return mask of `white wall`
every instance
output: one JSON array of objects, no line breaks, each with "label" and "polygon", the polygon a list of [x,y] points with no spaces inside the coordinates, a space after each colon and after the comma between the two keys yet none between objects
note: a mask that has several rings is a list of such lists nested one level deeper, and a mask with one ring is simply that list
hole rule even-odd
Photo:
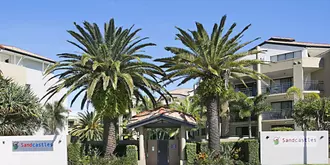
[{"label": "white wall", "polygon": [[[43,71],[49,64],[49,62],[42,61],[37,59],[34,59],[30,57],[24,57],[24,56],[5,51],[0,51],[0,59],[6,59],[9,55],[13,61],[10,61],[10,64],[2,62],[0,62],[0,67],[3,71],[5,76],[13,77],[14,81],[18,80],[20,85],[24,85],[29,84],[32,90],[36,96],[40,99],[45,95],[48,88],[59,80],[56,78],[45,84],[49,78],[53,76],[52,74],[44,78]],[[63,89],[57,94],[52,97],[48,102],[49,103],[60,100],[61,97],[66,93],[67,89]],[[67,123],[65,127],[61,132],[61,134],[68,135],[68,128]],[[68,109],[68,99],[63,100],[63,105]],[[44,130],[39,130],[35,135],[43,135]],[[41,100],[41,104],[45,104],[45,99]],[[23,57],[21,61],[19,60]],[[16,64],[19,62],[19,65]]]},{"label": "white wall", "polygon": [[[289,46],[283,45],[265,44],[260,47],[262,51],[263,50],[266,50],[266,52],[259,54],[259,58],[263,59],[265,61],[270,61],[270,56],[274,56],[276,55],[283,54],[291,52],[300,51],[304,49],[303,47]],[[241,59],[255,59],[256,57],[256,55],[251,55],[243,58]]]},{"label": "white wall", "polygon": [[[0,164],[3,165],[67,165],[67,143],[65,135],[60,135],[58,136],[10,136],[0,137],[0,153],[1,157]],[[23,151],[17,152],[19,151],[13,152],[13,141],[53,141],[53,151]]]},{"label": "white wall", "polygon": [[[328,164],[328,131],[307,131],[305,135],[303,131],[294,131],[276,132],[273,131],[269,132],[261,132],[260,140],[261,142],[261,164],[273,165],[292,164]],[[304,139],[306,139],[306,143],[304,143]]]}]

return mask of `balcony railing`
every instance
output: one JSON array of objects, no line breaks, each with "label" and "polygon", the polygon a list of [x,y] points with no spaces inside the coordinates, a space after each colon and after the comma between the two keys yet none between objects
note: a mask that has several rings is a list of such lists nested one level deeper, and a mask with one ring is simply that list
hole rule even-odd
[{"label": "balcony railing", "polygon": [[304,84],[304,90],[307,91],[322,91],[324,90],[323,85],[324,87],[324,82],[322,81],[316,80],[313,80],[309,81],[305,81]]},{"label": "balcony railing", "polygon": [[280,110],[273,110],[266,112],[265,111],[262,115],[263,120],[271,120],[284,119],[288,119],[292,118],[292,109],[282,109]]},{"label": "balcony railing", "polygon": [[237,92],[241,92],[245,94],[245,95],[249,97],[252,96],[256,96],[256,91],[254,91],[252,87],[247,87],[249,88],[236,88],[235,91]]},{"label": "balcony railing", "polygon": [[265,93],[273,94],[286,93],[286,92],[289,88],[293,86],[293,83],[291,82],[285,82],[287,83],[283,83],[273,84],[270,86],[262,88],[262,92]]}]

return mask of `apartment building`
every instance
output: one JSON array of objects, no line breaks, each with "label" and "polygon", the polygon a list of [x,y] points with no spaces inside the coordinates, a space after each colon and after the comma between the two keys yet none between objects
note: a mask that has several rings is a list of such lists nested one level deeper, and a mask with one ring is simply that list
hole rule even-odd
[{"label": "apartment building", "polygon": [[[330,84],[330,44],[323,44],[304,42],[299,42],[292,38],[273,37],[257,45],[265,52],[258,55],[260,59],[268,63],[270,65],[262,65],[260,69],[262,73],[270,77],[273,81],[268,80],[262,81],[262,93],[268,92],[269,94],[267,101],[271,104],[272,110],[268,112],[263,113],[262,130],[264,131],[268,131],[275,127],[291,127],[299,131],[299,129],[292,118],[293,100],[287,97],[286,94],[287,89],[293,86],[297,87],[303,91],[303,94],[312,93],[317,93],[323,96],[330,96],[330,86],[325,84]],[[230,134],[234,136],[243,136],[248,135],[248,123],[242,119],[234,118],[232,124],[231,122]],[[235,82],[236,91],[240,91],[252,97],[257,95],[257,87],[256,80],[246,78],[245,80],[248,87],[247,88],[242,84]],[[257,135],[257,119],[256,116],[253,120],[252,134]],[[256,55],[251,55],[244,58],[246,59],[256,59]]]},{"label": "apartment building", "polygon": [[[18,48],[12,46],[0,45],[0,69],[5,77],[9,77],[13,79],[16,83],[30,87],[35,94],[40,98],[41,98],[46,94],[46,90],[53,84],[59,80],[55,78],[46,84],[47,80],[52,76],[52,74],[46,77],[45,78],[43,74],[46,69],[55,63],[55,61],[51,59],[32,53],[22,49]],[[62,90],[61,92],[55,95],[48,101],[51,103],[60,99],[67,90]],[[67,134],[68,130],[67,126],[62,132],[63,134]],[[39,130],[36,134],[43,134],[43,130]],[[67,107],[67,100],[65,100],[63,105]],[[41,100],[42,105],[45,100]]]}]

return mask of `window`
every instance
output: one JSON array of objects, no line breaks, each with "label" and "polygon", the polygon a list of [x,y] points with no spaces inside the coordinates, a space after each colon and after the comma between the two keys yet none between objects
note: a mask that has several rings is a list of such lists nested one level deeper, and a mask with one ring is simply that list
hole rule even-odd
[{"label": "window", "polygon": [[283,61],[285,60],[297,58],[301,58],[301,52],[293,52],[289,53],[283,54],[272,56],[270,58],[271,62]]},{"label": "window", "polygon": [[290,53],[286,54],[286,59],[293,59],[294,57],[294,53]]},{"label": "window", "polygon": [[275,102],[271,103],[273,116],[274,117],[277,119],[284,119],[291,118],[292,116],[292,107],[293,109],[292,101],[285,101],[281,102]]},{"label": "window", "polygon": [[286,60],[286,55],[284,54],[282,55],[278,55],[278,61],[281,61]]},{"label": "window", "polygon": [[270,58],[271,62],[277,62],[277,56],[271,56]]},{"label": "window", "polygon": [[2,54],[0,56],[0,60],[1,62],[10,63],[11,61],[11,56],[10,55]]},{"label": "window", "polygon": [[292,108],[292,101],[284,101],[282,102],[272,102],[271,104],[273,112],[274,111],[289,110],[293,109]]},{"label": "window", "polygon": [[[237,127],[236,130],[236,135],[240,136],[238,137],[248,136],[249,134],[249,128],[247,127]],[[251,129],[252,136],[256,136],[257,134],[257,128],[256,126],[252,126]]]}]

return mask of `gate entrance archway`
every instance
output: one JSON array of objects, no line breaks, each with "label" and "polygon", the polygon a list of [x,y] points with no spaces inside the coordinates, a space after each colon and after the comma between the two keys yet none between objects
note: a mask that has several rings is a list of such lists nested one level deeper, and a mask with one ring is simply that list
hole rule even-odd
[{"label": "gate entrance archway", "polygon": [[[186,144],[186,128],[192,128],[197,126],[195,118],[190,115],[174,110],[161,107],[154,110],[144,111],[132,117],[127,126],[128,129],[137,129],[139,133],[139,165],[173,165],[184,164],[185,160],[185,153],[184,149]],[[177,139],[172,139],[150,140],[148,134],[147,129],[155,129],[158,128],[179,128],[179,135]]]}]

